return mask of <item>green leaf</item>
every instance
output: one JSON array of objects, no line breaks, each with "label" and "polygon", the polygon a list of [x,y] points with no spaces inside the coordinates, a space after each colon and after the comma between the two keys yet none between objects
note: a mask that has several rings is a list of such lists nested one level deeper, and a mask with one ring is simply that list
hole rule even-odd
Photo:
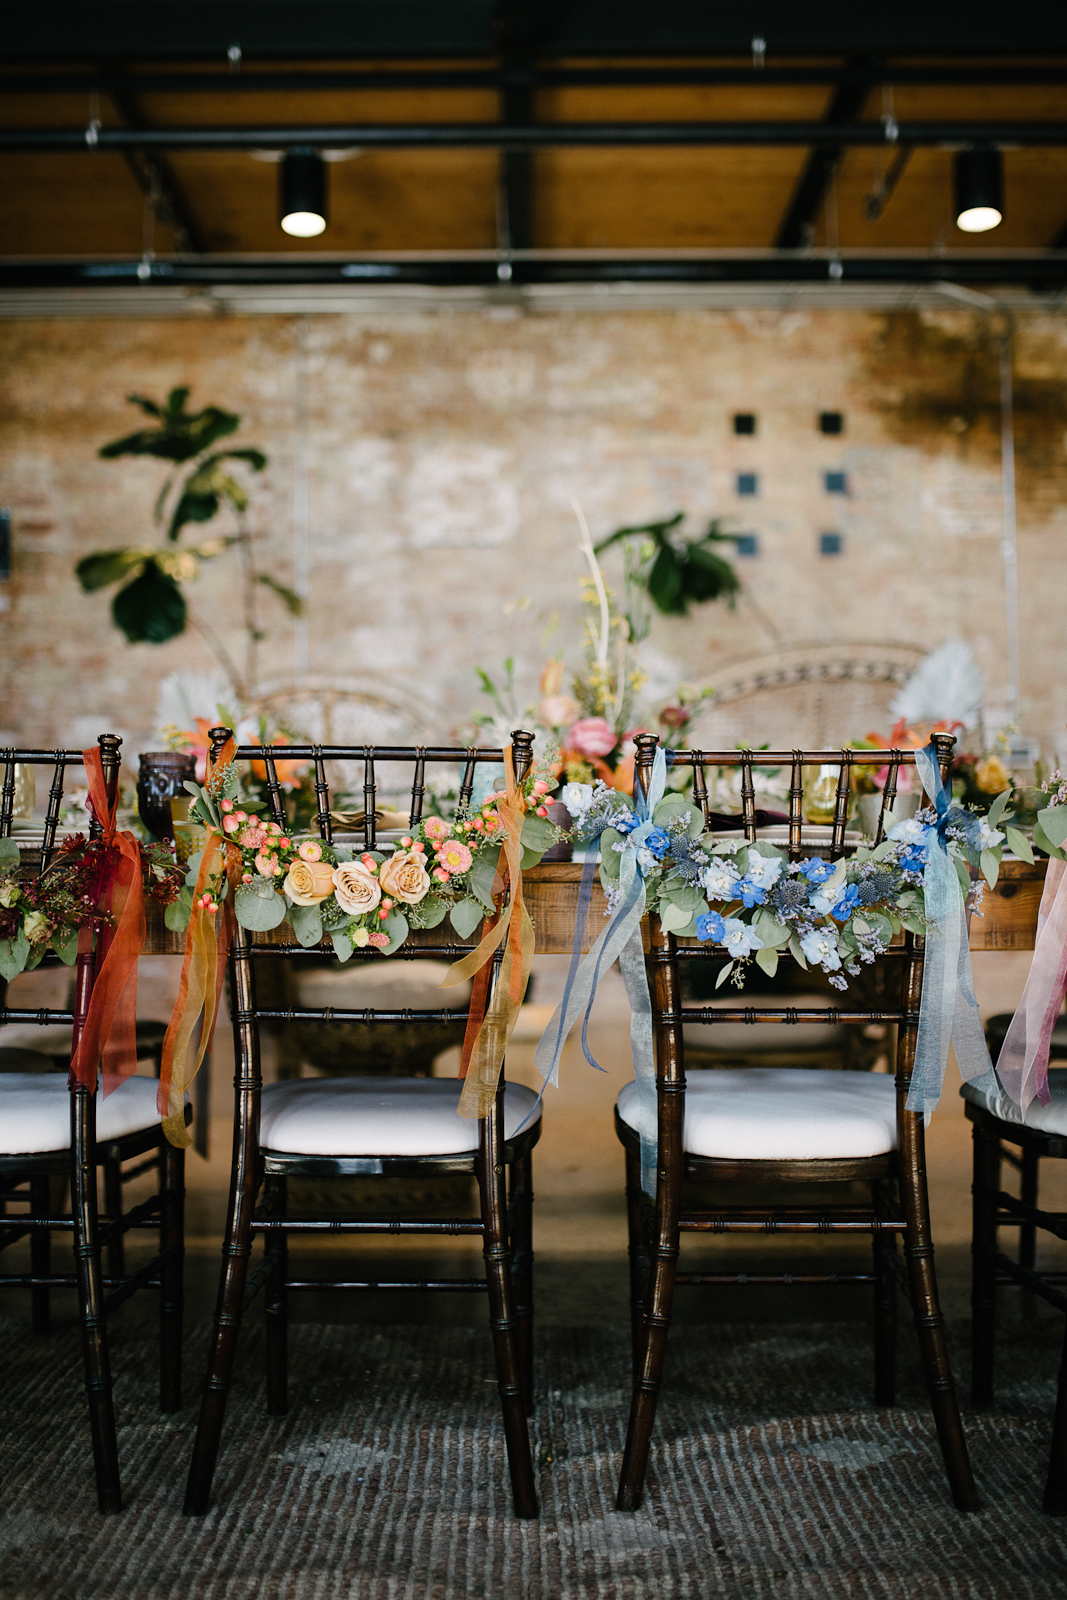
[{"label": "green leaf", "polygon": [[881,912],[873,911],[868,911],[866,919],[871,929],[879,938],[883,944],[889,944],[893,934],[893,926],[891,920]]},{"label": "green leaf", "polygon": [[1025,834],[1015,827],[1005,824],[1006,843],[1010,851],[1018,858],[1030,864],[1034,862],[1033,852],[1030,843]]},{"label": "green leaf", "polygon": [[435,928],[443,921],[448,911],[448,902],[439,897],[428,896],[417,907],[413,907],[407,914],[412,925],[427,929]]},{"label": "green leaf", "polygon": [[789,942],[789,948],[790,952],[802,969],[807,970],[807,961],[802,948],[799,938],[795,932],[791,932]]},{"label": "green leaf", "polygon": [[776,948],[764,947],[756,950],[755,959],[758,966],[769,976],[774,977],[778,964],[778,953]]},{"label": "green leaf", "polygon": [[693,914],[691,910],[669,901],[660,903],[660,921],[665,932],[680,934],[682,929],[688,927],[694,920]]},{"label": "green leaf", "polygon": [[179,635],[185,630],[187,615],[185,601],[177,584],[161,572],[154,561],[148,561],[141,575],[117,594],[112,604],[112,615],[116,624],[131,643],[144,642],[159,644]]},{"label": "green leaf", "polygon": [[379,931],[384,932],[391,942],[386,946],[382,947],[383,953],[387,955],[392,953],[403,944],[409,934],[409,925],[406,918],[398,909],[394,908],[379,926]]},{"label": "green leaf", "polygon": [[524,850],[535,852],[540,856],[558,841],[555,826],[547,819],[543,819],[532,813],[527,813],[523,820],[520,838]]},{"label": "green leaf", "polygon": [[136,394],[128,395],[128,402],[139,407],[145,414],[159,419],[160,427],[140,430],[103,446],[98,453],[103,459],[112,459],[126,455],[150,456],[176,462],[189,461],[219,439],[233,433],[240,425],[240,417],[210,405],[196,414],[185,410],[190,388],[183,386],[171,390],[163,407],[146,397]]},{"label": "green leaf", "polygon": [[1011,797],[1011,788],[1001,792],[994,800],[987,814],[986,819],[990,828],[997,827]]},{"label": "green leaf", "polygon": [[764,909],[760,911],[754,922],[754,929],[766,947],[778,949],[787,945],[791,936],[791,930],[789,926],[778,921],[772,912]]},{"label": "green leaf", "polygon": [[294,905],[289,912],[289,922],[301,947],[311,948],[320,943],[323,933],[322,918],[319,906],[306,906]]},{"label": "green leaf", "polygon": [[682,572],[684,598],[698,603],[724,598],[731,607],[741,586],[740,580],[731,564],[713,551],[703,542],[687,544]]},{"label": "green leaf", "polygon": [[952,856],[953,860],[962,891],[965,897],[970,893],[972,886],[969,869],[966,863],[958,857]]},{"label": "green leaf", "polygon": [[164,913],[164,920],[166,928],[177,932],[184,931],[187,927],[191,917],[193,898],[193,890],[187,886],[182,888],[177,898],[166,907]]},{"label": "green leaf", "polygon": [[331,935],[331,940],[336,954],[342,963],[348,960],[353,953],[354,946],[352,940],[347,934],[335,931]]},{"label": "green leaf", "polygon": [[1047,840],[1057,848],[1062,847],[1067,839],[1067,805],[1044,808],[1037,813],[1037,819]]},{"label": "green leaf", "polygon": [[925,936],[928,927],[917,913],[901,911],[900,916],[900,921],[903,927],[914,934]]},{"label": "green leaf", "polygon": [[691,813],[694,809],[699,810],[693,802],[680,793],[673,792],[665,795],[656,806],[653,815],[653,820],[657,826],[664,826],[667,821],[674,817],[683,816],[687,813]]},{"label": "green leaf", "polygon": [[614,849],[614,845],[622,841],[623,835],[613,828],[608,828],[601,834],[599,843],[601,859],[601,879],[612,881],[619,877],[621,869],[621,854]]},{"label": "green leaf", "polygon": [[93,592],[126,578],[135,569],[141,569],[150,555],[149,550],[133,547],[121,549],[94,552],[77,563],[75,573],[84,592]]},{"label": "green leaf", "polygon": [[14,838],[6,837],[0,838],[0,863],[7,861],[17,864],[20,860],[19,848]]},{"label": "green leaf", "polygon": [[683,592],[683,576],[681,564],[671,545],[663,544],[657,553],[647,579],[647,587],[650,598],[660,611],[668,615],[685,615],[686,604]]},{"label": "green leaf", "polygon": [[734,963],[732,960],[726,963],[720,971],[716,979],[715,988],[720,988],[733,970]]},{"label": "green leaf", "polygon": [[251,931],[264,932],[279,926],[285,919],[287,910],[284,899],[280,894],[273,894],[269,900],[263,898],[251,888],[242,885],[237,888],[235,896],[235,910],[237,921],[245,928]]},{"label": "green leaf", "polygon": [[1067,853],[1051,843],[1043,830],[1039,814],[1032,830],[1032,843],[1034,848],[1045,852],[1054,859],[1067,860]]},{"label": "green leaf", "polygon": [[459,938],[466,939],[477,929],[485,914],[484,908],[478,900],[468,897],[452,906],[449,915],[451,926]]},{"label": "green leaf", "polygon": [[72,966],[76,962],[78,951],[78,933],[75,929],[68,937],[65,943],[53,943],[52,947],[59,960],[65,965]]},{"label": "green leaf", "polygon": [[269,589],[283,602],[290,614],[296,617],[302,616],[304,611],[304,601],[295,591],[287,587],[269,574],[261,573],[256,577],[258,582]]},{"label": "green leaf", "polygon": [[493,885],[495,881],[500,851],[489,849],[480,852],[476,855],[469,876],[470,891],[490,912],[495,909],[492,896]]},{"label": "green leaf", "polygon": [[993,851],[984,848],[980,856],[980,869],[990,888],[994,888],[997,882],[999,871],[999,859]]},{"label": "green leaf", "polygon": [[[276,892],[276,880],[272,877],[267,877],[259,873],[252,875],[252,882],[246,886],[250,892],[255,894],[264,899],[270,899]],[[294,904],[291,909],[301,909]]]},{"label": "green leaf", "polygon": [[30,945],[21,929],[15,938],[0,941],[0,976],[10,982],[24,970],[30,954]]}]

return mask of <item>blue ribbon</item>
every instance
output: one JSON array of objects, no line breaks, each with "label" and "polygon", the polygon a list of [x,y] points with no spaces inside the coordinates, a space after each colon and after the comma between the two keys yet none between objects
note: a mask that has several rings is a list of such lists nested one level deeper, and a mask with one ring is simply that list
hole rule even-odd
[{"label": "blue ribbon", "polygon": [[964,894],[954,860],[949,853],[946,832],[950,819],[966,828],[972,819],[959,807],[951,807],[951,794],[943,782],[933,742],[916,753],[916,765],[926,793],[932,798],[938,821],[928,831],[924,886],[925,916],[936,924],[925,941],[925,954],[915,1061],[906,1105],[909,1111],[921,1113],[927,1121],[941,1097],[950,1041],[964,1081],[979,1081],[988,1075],[988,1088],[996,1088],[974,988]]},{"label": "blue ribbon", "polygon": [[558,1084],[558,1068],[563,1045],[578,1016],[583,1013],[582,1047],[586,1060],[598,1070],[603,1070],[590,1052],[586,1033],[599,979],[618,960],[631,1008],[631,1044],[638,1095],[638,1130],[641,1142],[642,1187],[654,1194],[658,1135],[658,1121],[651,1005],[639,927],[646,908],[646,890],[637,854],[654,827],[653,815],[666,787],[667,754],[661,747],[656,750],[647,797],[635,781],[634,809],[639,821],[627,838],[627,847],[621,854],[618,903],[608,924],[592,946],[584,962],[579,962],[592,884],[595,850],[585,862],[571,962],[564,994],[535,1052],[535,1063],[545,1083]]}]

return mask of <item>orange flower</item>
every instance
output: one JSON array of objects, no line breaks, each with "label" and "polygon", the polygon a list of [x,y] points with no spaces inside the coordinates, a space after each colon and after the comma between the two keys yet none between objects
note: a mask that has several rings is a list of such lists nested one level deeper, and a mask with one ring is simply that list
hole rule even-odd
[{"label": "orange flower", "polygon": [[[298,761],[277,761],[275,765],[279,783],[284,788],[298,788],[302,775],[307,767],[307,763]],[[267,768],[265,762],[252,761],[251,766],[252,775],[262,781],[267,781]],[[288,741],[283,735],[277,735],[271,742],[269,749],[287,745]],[[258,738],[252,737],[249,742],[255,745],[262,743]]]}]

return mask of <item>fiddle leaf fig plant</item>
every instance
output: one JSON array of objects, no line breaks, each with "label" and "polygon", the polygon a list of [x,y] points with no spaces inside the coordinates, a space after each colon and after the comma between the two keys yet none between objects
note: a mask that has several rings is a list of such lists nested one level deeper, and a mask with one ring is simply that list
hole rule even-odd
[{"label": "fiddle leaf fig plant", "polygon": [[724,599],[731,608],[742,585],[736,571],[716,547],[736,543],[736,536],[723,533],[717,521],[711,521],[702,535],[695,539],[687,539],[678,531],[686,513],[678,512],[670,519],[645,525],[619,528],[595,546],[597,554],[621,541],[627,556],[627,579],[644,587],[657,610],[668,615],[685,615],[690,604]]},{"label": "fiddle leaf fig plant", "polygon": [[[243,611],[248,644],[247,669],[243,678],[216,636],[202,623],[196,624],[225,667],[239,693],[245,693],[254,677],[255,645],[264,637],[255,614],[258,589],[266,586],[295,617],[303,612],[302,598],[273,576],[255,570],[252,535],[244,518],[250,498],[232,463],[258,474],[267,466],[267,456],[255,447],[213,448],[240,428],[241,416],[211,405],[195,412],[188,409],[189,387],[172,388],[162,405],[139,393],[127,397],[152,423],[103,446],[98,453],[105,461],[125,456],[149,456],[173,464],[156,500],[154,520],[165,532],[165,542],[157,547],[137,546],[94,552],[78,562],[74,571],[84,591],[91,592],[122,584],[112,603],[112,619],[130,642],[162,643],[183,633],[191,616],[182,586],[197,577],[200,565],[236,545],[242,557]],[[235,515],[238,531],[192,545],[179,543],[186,527],[210,523],[227,505]]]}]

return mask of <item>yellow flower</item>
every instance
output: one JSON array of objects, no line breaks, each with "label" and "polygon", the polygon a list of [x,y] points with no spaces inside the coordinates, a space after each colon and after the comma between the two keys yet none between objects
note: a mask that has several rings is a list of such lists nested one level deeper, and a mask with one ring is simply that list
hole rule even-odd
[{"label": "yellow flower", "polygon": [[996,794],[1011,786],[1012,780],[1010,775],[999,755],[993,754],[981,762],[977,767],[975,773],[975,781],[977,786],[983,793]]}]

